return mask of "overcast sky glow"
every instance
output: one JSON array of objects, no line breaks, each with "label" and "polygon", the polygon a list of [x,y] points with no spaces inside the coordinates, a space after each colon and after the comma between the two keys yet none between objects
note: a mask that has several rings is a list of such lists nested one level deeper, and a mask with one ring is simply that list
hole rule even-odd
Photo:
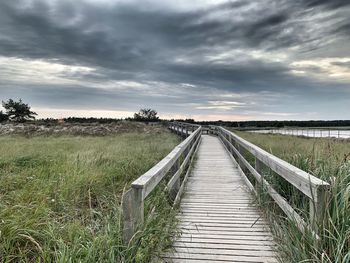
[{"label": "overcast sky glow", "polygon": [[142,107],[155,108],[163,118],[194,118],[198,120],[214,120],[349,119],[350,107],[350,6],[349,0],[196,0],[31,0],[0,1],[0,100],[11,98],[21,98],[30,104],[40,117],[94,116],[99,117],[128,117]]}]

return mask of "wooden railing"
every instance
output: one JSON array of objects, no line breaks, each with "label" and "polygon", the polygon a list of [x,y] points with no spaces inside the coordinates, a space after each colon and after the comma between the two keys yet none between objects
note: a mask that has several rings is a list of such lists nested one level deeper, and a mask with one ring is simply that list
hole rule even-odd
[{"label": "wooden railing", "polygon": [[[170,122],[169,125],[169,129],[181,136],[183,137],[187,137],[188,136],[193,132],[200,127],[201,127],[200,125],[187,123],[179,122]],[[203,133],[203,127],[201,130],[202,130]]]},{"label": "wooden railing", "polygon": [[[265,188],[270,196],[278,205],[287,216],[289,219],[294,220],[301,231],[305,231],[308,227],[314,234],[318,224],[322,220],[324,211],[326,206],[326,198],[329,187],[328,183],[319,179],[265,151],[253,144],[247,141],[233,133],[221,127],[216,127],[215,129],[218,135],[227,149],[237,161],[243,173],[248,172],[253,175],[257,183]],[[312,226],[306,223],[303,217],[298,214],[293,207],[289,204],[287,200],[278,193],[274,189],[264,178],[263,171],[263,166],[266,166],[277,174],[282,177],[293,186],[309,198],[310,205],[309,206],[310,222],[312,222]],[[255,163],[254,167],[246,160],[245,155],[248,152],[255,157]],[[255,187],[251,184],[249,182],[248,178],[245,178],[251,189],[255,191]]]},{"label": "wooden railing", "polygon": [[202,134],[216,134],[215,126],[211,125],[200,125],[188,123],[180,122],[173,122],[169,123],[169,128],[178,134],[182,136],[187,136],[192,132],[199,127],[202,127]]},{"label": "wooden railing", "polygon": [[[123,237],[125,244],[130,241],[138,227],[142,226],[144,219],[144,204],[145,200],[163,179],[170,173],[171,178],[167,183],[166,189],[173,200],[173,204],[177,204],[179,201],[189,174],[189,164],[192,161],[201,139],[202,130],[201,126],[174,122],[169,124],[169,129],[187,138],[177,146],[164,158],[157,164],[131,184],[131,188],[123,194],[122,202],[123,216]],[[187,170],[186,174],[181,183],[181,174],[185,172]]]},{"label": "wooden railing", "polygon": [[[326,198],[329,187],[329,184],[263,150],[255,145],[238,136],[232,132],[217,126],[201,126],[192,124],[172,122],[168,124],[170,130],[184,137],[186,139],[177,146],[163,159],[157,164],[131,184],[131,188],[123,194],[122,202],[123,214],[123,234],[124,242],[128,243],[138,227],[142,226],[144,219],[144,201],[163,179],[170,177],[166,184],[166,189],[172,200],[174,205],[178,203],[182,194],[186,182],[189,174],[189,165],[193,159],[200,142],[202,133],[217,135],[234,158],[233,159],[237,164],[248,186],[255,192],[258,186],[263,187],[286,215],[290,219],[297,223],[298,228],[302,231],[308,229],[317,235],[317,224],[323,217],[326,205]],[[309,206],[310,222],[316,222],[313,226],[308,225],[302,216],[297,213],[284,197],[279,194],[264,178],[263,170],[264,166],[267,167],[283,178],[302,193],[309,198],[310,205]],[[245,156],[248,151],[255,159],[254,167],[248,162]],[[249,172],[255,179],[256,183],[255,187],[245,175]],[[180,176],[186,171],[185,177]]]}]

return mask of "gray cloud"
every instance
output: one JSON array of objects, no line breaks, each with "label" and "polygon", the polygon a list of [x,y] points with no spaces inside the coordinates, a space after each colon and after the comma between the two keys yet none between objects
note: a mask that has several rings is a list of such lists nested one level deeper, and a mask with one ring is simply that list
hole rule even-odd
[{"label": "gray cloud", "polygon": [[[303,59],[313,60],[323,57],[341,57],[339,46],[346,50],[348,46],[350,7],[349,1],[336,0],[332,1],[321,0],[287,1],[268,0],[264,1],[229,1],[214,5],[184,9],[165,8],[155,1],[148,2],[149,6],[137,4],[136,2],[114,2],[97,5],[87,1],[46,1],[42,0],[24,1],[1,1],[0,6],[0,56],[21,58],[30,61],[41,60],[75,66],[79,65],[94,69],[89,73],[76,71],[60,73],[59,77],[80,83],[59,85],[46,83],[41,85],[20,81],[16,82],[16,76],[10,76],[0,64],[0,75],[2,79],[1,93],[5,96],[16,93],[13,89],[21,90],[40,105],[56,103],[65,107],[76,105],[84,106],[86,102],[96,101],[96,105],[113,105],[112,100],[119,101],[120,108],[128,108],[143,104],[158,105],[163,109],[169,108],[169,113],[178,104],[184,104],[194,102],[202,105],[210,101],[206,97],[198,96],[197,90],[207,91],[211,89],[223,94],[230,93],[254,93],[267,92],[302,98],[315,99],[315,93],[321,100],[329,86],[338,95],[345,91],[348,83],[340,83],[334,79],[316,79],[307,74],[301,74],[292,66],[293,62]],[[119,85],[121,81],[137,82],[144,87],[143,91],[137,90],[101,89],[98,83],[109,83],[114,81]],[[302,68],[313,74],[319,72],[327,72],[326,68],[314,67],[309,65]],[[349,62],[335,61],[330,64],[346,68]],[[167,99],[159,100],[160,93],[167,92]],[[163,89],[149,83],[160,83],[168,87]],[[196,87],[196,91],[189,87],[180,86],[182,82]]]}]

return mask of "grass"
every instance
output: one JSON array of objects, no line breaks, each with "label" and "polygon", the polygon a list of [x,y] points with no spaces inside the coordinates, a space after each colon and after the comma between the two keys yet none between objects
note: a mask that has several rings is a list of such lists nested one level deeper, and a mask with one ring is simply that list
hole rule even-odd
[{"label": "grass", "polygon": [[[235,132],[240,136],[255,144],[273,154],[312,174],[317,177],[323,179],[331,184],[331,189],[329,199],[327,204],[328,208],[319,227],[320,240],[316,240],[309,232],[302,233],[296,228],[295,224],[283,220],[278,210],[274,210],[269,209],[271,217],[277,219],[279,226],[274,228],[278,246],[281,252],[283,262],[308,262],[341,263],[350,262],[350,141],[331,139],[320,139],[295,137],[282,135],[260,134],[244,132]],[[266,178],[274,187],[279,192],[285,196],[293,206],[297,209],[299,213],[306,217],[308,206],[307,200],[302,197],[300,193],[275,174],[270,172]],[[272,208],[271,204],[268,200],[263,206]]]},{"label": "grass", "polygon": [[[40,136],[28,138],[17,136],[0,136],[0,262],[149,262],[158,245],[167,246],[171,231],[168,226],[174,223],[173,211],[167,201],[164,192],[158,189],[146,202],[146,217],[145,228],[140,230],[128,246],[123,246],[121,238],[121,196],[125,187],[129,186],[131,182],[153,166],[179,143],[180,139],[165,130],[157,133],[129,133],[106,137]],[[149,218],[150,210],[153,216]]]}]

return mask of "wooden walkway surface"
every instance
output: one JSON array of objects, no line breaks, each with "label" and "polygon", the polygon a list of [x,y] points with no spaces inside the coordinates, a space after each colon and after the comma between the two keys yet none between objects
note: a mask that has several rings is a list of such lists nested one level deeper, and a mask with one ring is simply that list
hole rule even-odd
[{"label": "wooden walkway surface", "polygon": [[260,212],[254,205],[251,194],[239,172],[225,148],[217,137],[202,134],[202,141],[198,151],[196,162],[187,183],[185,193],[181,202],[179,218],[179,226],[182,234],[174,241],[174,251],[167,253],[164,259],[165,262],[243,262],[277,262],[273,251],[274,243],[266,221],[262,217]]}]

